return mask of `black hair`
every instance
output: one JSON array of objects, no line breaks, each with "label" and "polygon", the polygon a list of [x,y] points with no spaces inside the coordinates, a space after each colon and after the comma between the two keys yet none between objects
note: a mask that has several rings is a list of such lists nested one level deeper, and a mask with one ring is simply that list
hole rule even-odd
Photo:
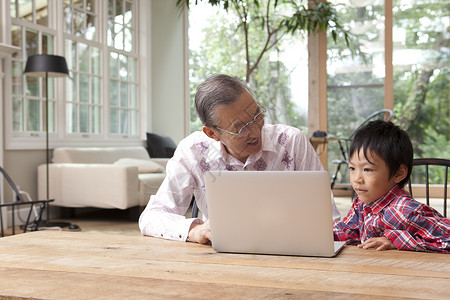
[{"label": "black hair", "polygon": [[389,170],[389,178],[392,178],[397,172],[402,164],[408,168],[407,175],[398,185],[403,188],[409,180],[411,174],[413,162],[413,147],[409,137],[408,133],[392,123],[380,120],[372,121],[360,128],[355,134],[350,147],[350,158],[355,152],[359,152],[362,148],[365,157],[370,163],[370,161],[367,157],[367,152],[373,152],[384,160]]}]

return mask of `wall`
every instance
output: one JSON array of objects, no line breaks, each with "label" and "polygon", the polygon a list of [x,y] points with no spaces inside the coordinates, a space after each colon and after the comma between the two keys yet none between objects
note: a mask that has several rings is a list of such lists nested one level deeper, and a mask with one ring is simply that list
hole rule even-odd
[{"label": "wall", "polygon": [[[45,164],[46,160],[46,154],[45,150],[6,150],[4,153],[4,167],[16,185],[20,186],[20,189],[29,193],[33,200],[37,200],[37,167],[41,164]],[[4,194],[6,202],[10,202],[13,196],[8,184],[5,184],[5,192]]]},{"label": "wall", "polygon": [[[185,107],[186,92],[185,59],[185,39],[184,32],[186,32],[184,15],[180,14],[176,5],[176,0],[152,0],[151,2],[145,1],[140,1],[140,23],[146,25],[140,36],[140,49],[142,49],[143,62],[141,66],[145,70],[151,70],[151,72],[143,72],[143,85],[147,87],[146,91],[140,95],[146,100],[142,107],[145,112],[146,117],[142,124],[144,130],[172,137],[178,143],[185,135],[188,112]],[[33,200],[37,200],[37,166],[46,162],[45,150],[3,150],[3,160],[0,164],[5,168],[16,184],[29,193]],[[13,196],[10,188],[5,188],[4,193],[5,199],[8,203]],[[1,131],[1,140],[6,135]],[[1,116],[2,123],[5,116]],[[145,135],[141,135],[144,140]]]},{"label": "wall", "polygon": [[187,86],[187,72],[185,68],[185,34],[186,30],[184,13],[176,7],[176,0],[153,0],[151,8],[151,79],[151,118],[152,116],[151,124],[148,128],[153,132],[159,134],[172,137],[177,144],[184,137],[187,131],[188,109],[188,102],[186,94]]}]

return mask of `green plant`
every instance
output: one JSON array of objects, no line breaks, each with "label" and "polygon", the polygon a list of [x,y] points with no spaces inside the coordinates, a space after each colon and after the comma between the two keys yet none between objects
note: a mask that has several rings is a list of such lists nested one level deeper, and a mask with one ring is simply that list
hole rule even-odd
[{"label": "green plant", "polygon": [[[330,30],[332,38],[336,42],[340,36],[345,40],[346,45],[350,48],[350,39],[351,35],[341,24],[334,6],[328,1],[321,2],[314,0],[311,1],[303,0],[206,0],[210,5],[222,7],[227,12],[232,9],[237,16],[235,30],[240,30],[243,35],[245,51],[246,65],[245,78],[248,83],[252,75],[258,67],[262,60],[265,54],[278,45],[279,41],[286,35],[296,36],[297,35],[301,36],[322,31]],[[187,0],[177,0],[177,6],[181,8],[184,6],[189,7],[204,1],[198,0],[193,1]],[[264,31],[264,37],[258,40],[258,45],[257,49],[250,47],[255,41],[252,35],[258,35],[258,39]]]}]

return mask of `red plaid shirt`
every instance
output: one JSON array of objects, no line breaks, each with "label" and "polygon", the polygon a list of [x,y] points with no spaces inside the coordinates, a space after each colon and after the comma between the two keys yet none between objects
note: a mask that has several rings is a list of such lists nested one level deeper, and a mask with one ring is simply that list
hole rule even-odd
[{"label": "red plaid shirt", "polygon": [[432,208],[413,199],[410,194],[396,185],[391,191],[379,199],[369,204],[364,204],[357,197],[354,202],[347,216],[341,221],[335,222],[333,227],[334,239],[338,241],[347,241],[347,243],[358,243],[373,237],[385,237],[393,243],[398,250],[430,251],[437,252],[450,253],[450,219],[444,217]]}]

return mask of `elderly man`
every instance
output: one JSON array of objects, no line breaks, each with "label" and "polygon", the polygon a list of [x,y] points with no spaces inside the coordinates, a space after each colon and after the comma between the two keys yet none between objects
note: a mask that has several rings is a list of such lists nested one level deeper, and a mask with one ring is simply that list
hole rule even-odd
[{"label": "elderly man", "polygon": [[[196,112],[203,125],[203,130],[191,134],[180,142],[173,157],[166,166],[167,175],[156,195],[152,195],[148,204],[139,219],[141,234],[169,239],[202,243],[209,243],[211,239],[205,194],[204,173],[209,170],[236,171],[255,170],[259,171],[286,170],[323,170],[323,167],[314,150],[305,136],[299,129],[281,124],[274,125],[264,124],[264,115],[266,110],[262,104],[256,102],[245,82],[230,76],[219,74],[210,77],[199,85],[195,98]],[[199,209],[203,215],[203,220],[184,217],[191,201],[194,195]],[[333,221],[340,220],[340,215],[333,199]]]}]

